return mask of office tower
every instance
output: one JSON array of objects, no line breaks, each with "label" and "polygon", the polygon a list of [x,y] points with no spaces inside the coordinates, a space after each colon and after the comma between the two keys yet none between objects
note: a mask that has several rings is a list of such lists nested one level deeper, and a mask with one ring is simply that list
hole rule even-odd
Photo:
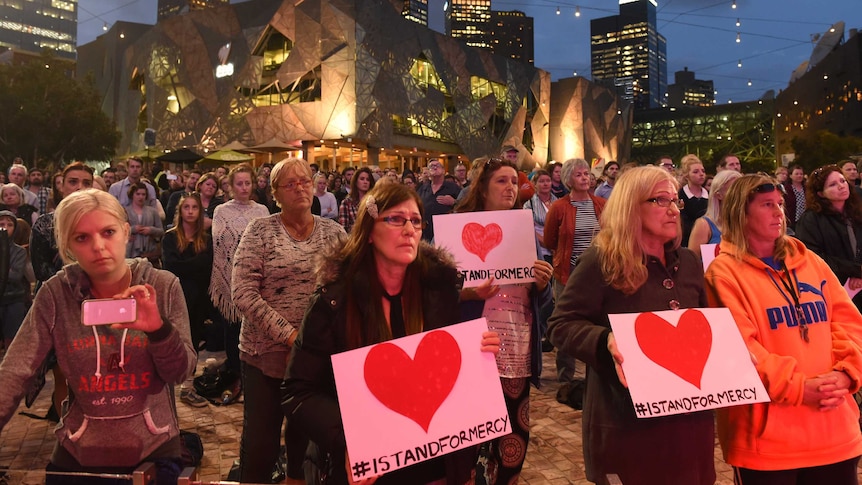
[{"label": "office tower", "polygon": [[403,0],[402,16],[407,19],[425,26],[428,26],[428,4],[427,0]]},{"label": "office tower", "polygon": [[158,20],[174,15],[181,14],[193,10],[197,10],[217,6],[229,4],[229,0],[158,0]]},{"label": "office tower", "polygon": [[667,105],[674,108],[687,107],[706,107],[711,106],[715,103],[714,88],[713,80],[696,80],[694,71],[688,71],[687,67],[682,71],[676,71],[674,79],[674,83],[668,86],[668,90]]},{"label": "office tower", "polygon": [[75,59],[77,39],[77,17],[78,7],[77,0],[18,0],[0,2],[0,51],[12,49],[34,53],[38,53],[47,48],[54,50],[57,56],[66,59]]},{"label": "office tower", "polygon": [[448,0],[444,5],[445,29],[447,35],[464,40],[470,46],[487,48],[490,46],[489,37],[491,17],[491,0]]},{"label": "office tower", "polygon": [[524,12],[516,11],[491,11],[491,26],[489,39],[492,52],[513,59],[532,64],[534,63],[534,49],[533,18],[526,16]]},{"label": "office tower", "polygon": [[600,18],[591,20],[591,68],[593,80],[615,88],[620,96],[634,103],[635,109],[646,109],[659,107],[664,104],[664,97],[667,87],[667,70],[666,39],[656,31],[656,13],[657,3],[653,0],[619,0],[619,15]]}]

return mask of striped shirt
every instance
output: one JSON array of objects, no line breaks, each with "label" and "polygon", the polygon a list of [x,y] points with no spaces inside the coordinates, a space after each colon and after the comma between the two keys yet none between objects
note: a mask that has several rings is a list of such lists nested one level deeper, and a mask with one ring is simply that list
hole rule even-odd
[{"label": "striped shirt", "polygon": [[573,267],[580,256],[591,244],[594,237],[598,232],[600,227],[595,212],[595,208],[592,199],[583,200],[572,200],[571,204],[577,210],[576,219],[576,226],[574,232],[572,254],[570,263]]}]

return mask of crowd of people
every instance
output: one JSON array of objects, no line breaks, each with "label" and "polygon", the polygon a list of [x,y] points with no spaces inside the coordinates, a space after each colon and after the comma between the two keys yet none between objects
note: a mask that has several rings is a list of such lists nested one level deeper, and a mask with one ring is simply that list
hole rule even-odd
[{"label": "crowd of people", "polygon": [[[661,157],[649,167],[608,160],[597,177],[590,162],[575,158],[526,173],[519,168],[520,150],[508,144],[495,156],[478,158],[469,166],[436,158],[412,172],[369,166],[327,172],[296,157],[255,168],[245,164],[171,173],[155,162],[147,174],[143,160],[131,158],[97,174],[86,164],[72,163],[51,177],[16,160],[0,188],[0,240],[7,274],[1,274],[0,328],[6,353],[0,369],[0,430],[24,397],[31,403],[47,373],[53,372],[57,444],[48,468],[48,484],[96,483],[64,472],[126,473],[145,460],[156,463],[160,483],[175,483],[183,463],[173,389],[186,406],[208,406],[191,384],[199,351],[226,352],[223,372],[240,382],[244,401],[238,480],[269,484],[284,449],[286,483],[353,484],[331,362],[333,354],[482,317],[489,323],[476,348],[494,355],[512,432],[476,446],[360,482],[367,484],[517,484],[530,444],[530,386],[538,386],[543,352],[556,347],[557,401],[583,411],[583,449],[587,480],[604,485],[615,475],[625,484],[714,484],[714,434],[739,484],[856,484],[862,437],[855,395],[862,381],[862,209],[857,163],[850,159],[806,173],[801,166],[781,167],[773,174],[746,174],[737,155],[722,156],[712,177],[699,156]],[[608,315],[710,307],[729,307],[771,401],[648,419],[637,416]],[[466,289],[450,252],[435,246],[433,215],[530,210],[535,245],[528,248],[535,282],[502,285],[492,278]],[[82,300],[132,299],[138,310],[134,322],[82,326]],[[715,243],[715,258],[704,272],[702,246]]]}]

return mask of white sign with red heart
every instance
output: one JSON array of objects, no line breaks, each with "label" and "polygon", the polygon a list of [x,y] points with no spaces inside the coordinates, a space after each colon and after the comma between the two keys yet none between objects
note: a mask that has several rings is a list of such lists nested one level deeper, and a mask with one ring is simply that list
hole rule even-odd
[{"label": "white sign with red heart", "polygon": [[506,284],[535,281],[533,266],[537,258],[536,241],[531,212],[526,210],[502,210],[440,215],[433,216],[435,231],[435,244],[451,252],[454,256],[459,269],[464,276],[464,287],[477,287],[492,276],[497,284]]}]

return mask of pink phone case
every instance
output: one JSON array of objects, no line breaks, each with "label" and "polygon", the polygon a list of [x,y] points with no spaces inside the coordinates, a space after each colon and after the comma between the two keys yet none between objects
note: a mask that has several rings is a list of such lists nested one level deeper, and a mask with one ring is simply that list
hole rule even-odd
[{"label": "pink phone case", "polygon": [[118,323],[129,323],[134,322],[137,318],[136,300],[132,298],[124,299],[99,299],[85,300],[82,304],[82,323],[87,326],[98,325],[106,325]]}]

